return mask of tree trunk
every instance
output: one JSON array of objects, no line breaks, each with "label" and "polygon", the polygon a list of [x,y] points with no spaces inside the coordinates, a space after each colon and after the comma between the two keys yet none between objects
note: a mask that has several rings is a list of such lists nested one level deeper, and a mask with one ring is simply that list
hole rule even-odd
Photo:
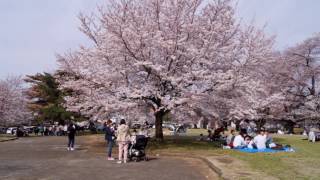
[{"label": "tree trunk", "polygon": [[162,111],[158,111],[160,112],[155,113],[155,127],[156,133],[155,131],[156,140],[159,141],[163,141],[163,130],[162,128],[163,118],[165,114],[166,113]]},{"label": "tree trunk", "polygon": [[315,76],[313,75],[311,79],[311,88],[310,93],[311,95],[315,95]]}]

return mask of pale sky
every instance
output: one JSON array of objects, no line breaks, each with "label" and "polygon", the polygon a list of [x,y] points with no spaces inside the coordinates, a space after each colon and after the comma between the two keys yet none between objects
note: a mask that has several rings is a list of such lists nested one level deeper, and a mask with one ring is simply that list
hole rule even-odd
[{"label": "pale sky", "polygon": [[[95,6],[104,2],[104,0],[0,0],[0,78],[4,78],[9,75],[23,75],[46,71],[52,72],[56,67],[55,53],[64,53],[68,50],[77,48],[79,44],[84,44],[88,43],[86,37],[78,30],[79,22],[77,18],[78,12],[83,11],[88,13],[95,10]],[[253,19],[257,25],[261,25],[267,24],[266,32],[271,35],[277,35],[276,48],[283,49],[307,38],[320,31],[320,12],[318,9],[320,6],[320,0],[239,0],[237,11],[238,16],[242,18],[244,22],[251,22]]]}]

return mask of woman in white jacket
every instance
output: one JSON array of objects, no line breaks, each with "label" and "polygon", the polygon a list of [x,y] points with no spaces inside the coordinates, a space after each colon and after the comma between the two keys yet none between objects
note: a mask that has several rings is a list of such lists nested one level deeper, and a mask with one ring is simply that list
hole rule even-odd
[{"label": "woman in white jacket", "polygon": [[122,157],[125,164],[127,162],[128,152],[128,148],[130,141],[130,132],[129,127],[126,123],[124,119],[123,118],[120,122],[120,125],[117,130],[117,140],[119,148],[119,161],[117,163],[121,164],[122,162]]}]

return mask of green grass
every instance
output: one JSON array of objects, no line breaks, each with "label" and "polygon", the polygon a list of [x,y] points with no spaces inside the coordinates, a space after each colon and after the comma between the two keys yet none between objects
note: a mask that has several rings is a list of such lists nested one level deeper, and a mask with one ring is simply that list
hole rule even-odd
[{"label": "green grass", "polygon": [[280,153],[258,153],[254,154],[244,153],[232,150],[222,150],[218,143],[204,142],[196,141],[196,140],[200,133],[207,134],[205,130],[196,130],[189,130],[187,136],[166,136],[165,141],[160,143],[151,141],[149,145],[149,150],[151,154],[160,153],[179,153],[188,155],[193,154],[212,156],[219,155],[228,155],[248,163],[251,168],[255,170],[261,171],[269,175],[282,179],[320,179],[320,142],[316,143],[311,143],[306,140],[302,140],[306,137],[293,135],[274,136],[274,141],[281,144],[289,144],[297,151],[293,153],[282,152]]},{"label": "green grass", "polygon": [[299,136],[291,136],[288,135],[284,136],[275,136],[274,141],[281,144],[289,144],[297,151],[294,153],[262,153],[252,154],[242,153],[234,151],[229,151],[225,153],[229,155],[244,161],[248,162],[252,168],[262,171],[270,175],[277,177],[281,179],[320,179],[320,143],[314,144],[302,139],[305,137]]}]

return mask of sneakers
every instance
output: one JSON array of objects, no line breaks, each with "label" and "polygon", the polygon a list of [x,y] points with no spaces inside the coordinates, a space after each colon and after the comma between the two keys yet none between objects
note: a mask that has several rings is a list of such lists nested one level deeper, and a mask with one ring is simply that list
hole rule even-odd
[{"label": "sneakers", "polygon": [[[120,160],[116,162],[118,163],[116,164],[122,164],[122,160],[121,162]],[[126,159],[123,163],[126,164],[127,163]]]},{"label": "sneakers", "polygon": [[108,157],[107,160],[110,161],[114,161],[115,159],[111,157]]},{"label": "sneakers", "polygon": [[69,150],[73,151],[76,149],[72,148]]},{"label": "sneakers", "polygon": [[68,146],[67,150],[70,151],[71,150]]}]

